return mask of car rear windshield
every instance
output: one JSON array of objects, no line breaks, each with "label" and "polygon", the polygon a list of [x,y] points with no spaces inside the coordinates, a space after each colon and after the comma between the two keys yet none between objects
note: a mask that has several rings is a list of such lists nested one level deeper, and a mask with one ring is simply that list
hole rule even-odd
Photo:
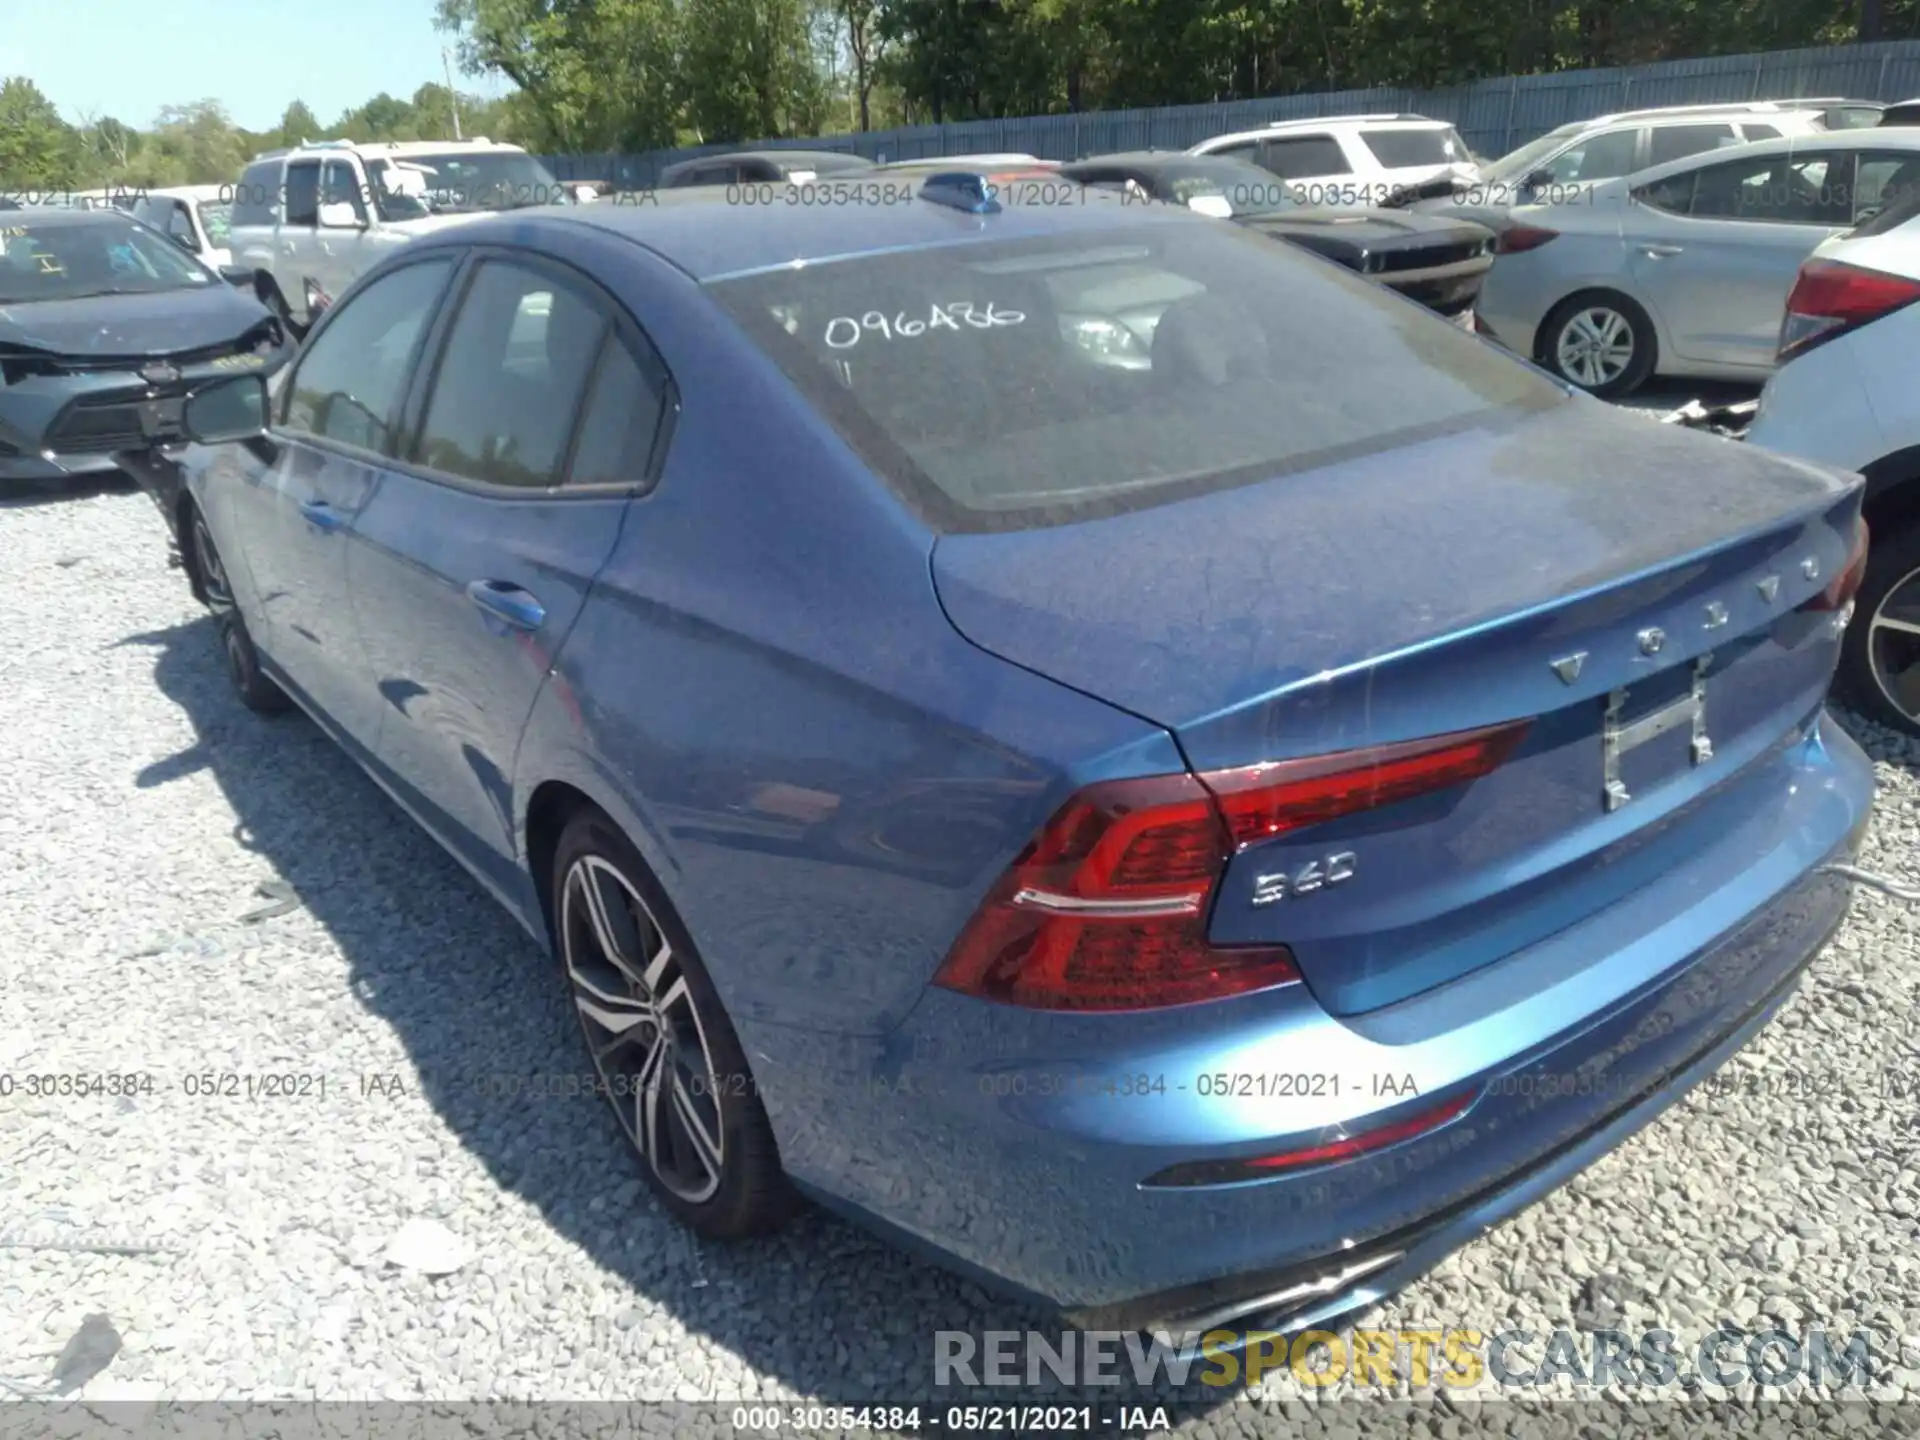
[{"label": "car rear windshield", "polygon": [[1562,404],[1566,394],[1543,375],[1405,299],[1262,235],[1202,219],[1174,219],[1006,242],[966,242],[709,281],[710,290],[866,460],[939,530],[1009,530],[1090,518],[1392,448],[1515,412]]},{"label": "car rear windshield", "polygon": [[1382,166],[1388,169],[1418,168],[1467,161],[1466,147],[1452,128],[1427,126],[1414,128],[1363,129],[1360,133],[1361,140]]},{"label": "car rear windshield", "polygon": [[70,220],[37,218],[27,223],[12,217],[0,230],[0,304],[72,299],[111,294],[148,293],[207,285],[214,280],[210,272],[157,232],[117,216],[109,221],[96,214]]}]

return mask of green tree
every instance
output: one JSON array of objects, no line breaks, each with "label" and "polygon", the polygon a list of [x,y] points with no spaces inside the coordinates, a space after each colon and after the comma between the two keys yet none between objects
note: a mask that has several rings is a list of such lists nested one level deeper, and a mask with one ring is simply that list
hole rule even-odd
[{"label": "green tree", "polygon": [[0,83],[0,189],[43,190],[69,185],[74,179],[80,151],[77,134],[61,117],[58,110],[30,79],[18,75]]},{"label": "green tree", "polygon": [[278,129],[278,145],[283,146],[296,146],[304,141],[322,138],[321,128],[315,115],[302,101],[295,99],[286,107]]}]

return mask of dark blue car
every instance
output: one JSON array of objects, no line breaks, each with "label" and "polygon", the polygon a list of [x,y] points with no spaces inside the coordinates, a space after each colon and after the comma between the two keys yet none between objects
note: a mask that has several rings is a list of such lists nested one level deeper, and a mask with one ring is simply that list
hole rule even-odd
[{"label": "dark blue car", "polygon": [[1301,1326],[1371,1302],[1621,1142],[1748,1041],[1841,921],[1872,771],[1822,706],[1865,548],[1858,480],[1612,411],[1356,275],[1223,223],[1105,195],[1033,205],[939,177],[878,205],[737,207],[718,194],[489,218],[415,241],[344,294],[273,386],[263,434],[258,379],[202,393],[189,417],[200,448],[183,503],[191,557],[248,705],[300,704],[556,954],[605,1089],[665,1205],[710,1237],[767,1230],[804,1194],[1095,1327]]}]

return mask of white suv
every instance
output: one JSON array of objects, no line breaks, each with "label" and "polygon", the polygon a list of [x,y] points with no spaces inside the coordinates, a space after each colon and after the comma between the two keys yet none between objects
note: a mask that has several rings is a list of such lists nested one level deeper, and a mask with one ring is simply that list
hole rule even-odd
[{"label": "white suv", "polygon": [[480,139],[450,142],[358,143],[342,140],[314,142],[257,156],[234,188],[229,245],[235,263],[269,273],[292,319],[310,322],[309,293],[320,303],[340,295],[354,278],[413,237],[478,215],[533,205],[576,203],[575,193],[521,147]]},{"label": "white suv", "polygon": [[1261,128],[1213,137],[1188,149],[1193,155],[1229,155],[1255,163],[1286,181],[1300,203],[1311,206],[1380,206],[1428,182],[1451,178],[1468,184],[1478,177],[1477,163],[1451,124],[1415,114],[1372,114],[1277,121]]},{"label": "white suv", "polygon": [[1805,263],[1787,302],[1780,343],[1781,366],[1767,384],[1745,441],[1866,474],[1865,514],[1872,534],[1866,573],[1845,641],[1837,683],[1864,714],[1911,734],[1920,734],[1920,303],[1920,190],[1909,190],[1860,226],[1817,247]]}]

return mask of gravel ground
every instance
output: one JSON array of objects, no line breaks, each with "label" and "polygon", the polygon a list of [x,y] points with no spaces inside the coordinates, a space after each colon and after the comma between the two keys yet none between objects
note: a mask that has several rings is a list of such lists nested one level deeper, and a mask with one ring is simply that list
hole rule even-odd
[{"label": "gravel ground", "polygon": [[[125,1347],[83,1393],[90,1398],[747,1399],[792,1396],[880,1402],[929,1393],[935,1330],[1018,1329],[1040,1321],[833,1221],[810,1217],[778,1239],[737,1248],[695,1245],[646,1196],[599,1101],[492,1102],[452,1083],[472,1073],[577,1072],[577,1041],[547,963],[490,900],[302,717],[259,721],[229,697],[206,620],[164,558],[159,522],[143,496],[111,491],[0,508],[10,621],[0,674],[0,1074],[119,1071],[154,1076],[154,1093],[0,1101],[0,1378],[36,1383],[88,1313],[110,1315]],[[1611,1302],[1617,1323],[1697,1334],[1722,1321],[1876,1329],[1903,1365],[1882,1393],[1920,1399],[1920,1371],[1896,1338],[1920,1330],[1920,1200],[1912,1081],[1920,955],[1907,911],[1866,892],[1806,988],[1736,1064],[1753,1077],[1810,1077],[1829,1097],[1692,1098],[1566,1189],[1467,1249],[1369,1318],[1380,1326],[1552,1330]],[[1882,793],[1864,864],[1920,885],[1920,747],[1847,719],[1878,761]],[[202,1073],[324,1077],[326,1089],[275,1097],[187,1093]],[[440,1278],[388,1262],[388,1242],[417,1218],[445,1227]],[[1258,1405],[1227,1404],[1186,1423],[1194,1431],[1272,1433]],[[249,922],[271,880],[290,884],[300,907]]]}]

